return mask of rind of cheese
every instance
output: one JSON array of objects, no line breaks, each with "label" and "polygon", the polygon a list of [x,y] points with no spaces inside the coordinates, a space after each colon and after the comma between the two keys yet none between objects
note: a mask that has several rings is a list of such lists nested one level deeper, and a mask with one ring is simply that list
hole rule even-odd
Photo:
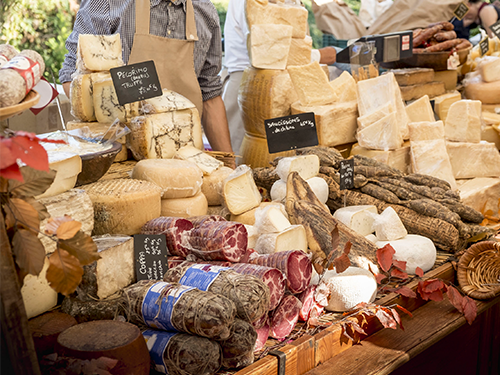
[{"label": "rind of cheese", "polygon": [[224,163],[211,156],[207,154],[195,147],[190,145],[188,145],[179,149],[174,156],[180,159],[186,160],[195,164],[201,169],[204,175],[209,175],[224,165]]},{"label": "rind of cheese", "polygon": [[76,118],[82,121],[92,122],[96,120],[94,109],[91,74],[77,74],[72,80],[70,86],[70,92],[71,114]]},{"label": "rind of cheese", "polygon": [[283,251],[296,250],[301,250],[307,253],[307,239],[305,230],[302,225],[293,225],[278,233],[268,233],[260,235],[255,245],[255,250],[260,254],[270,254]]},{"label": "rind of cheese", "polygon": [[333,89],[338,98],[337,101],[340,102],[346,102],[357,101],[357,86],[356,82],[350,73],[344,70],[341,75],[334,80],[330,81],[330,85]]},{"label": "rind of cheese", "polygon": [[456,181],[459,187],[461,202],[466,205],[476,210],[485,214],[487,213],[496,218],[500,218],[500,178],[486,178],[480,177],[469,180],[462,180]]},{"label": "rind of cheese", "polygon": [[230,167],[222,166],[209,175],[203,175],[203,182],[201,187],[201,191],[205,196],[208,202],[208,206],[214,206],[221,205],[224,203],[223,192],[222,194],[223,183],[224,179],[228,177],[233,171]]},{"label": "rind of cheese", "polygon": [[223,187],[223,193],[225,202],[230,212],[235,215],[241,214],[257,206],[261,203],[262,197],[254,181],[251,168],[246,165],[240,165],[224,180]]},{"label": "rind of cheese", "polygon": [[188,218],[189,217],[207,215],[208,207],[208,203],[206,198],[203,193],[199,192],[199,193],[191,197],[184,198],[162,199],[161,202],[161,216],[176,217]]},{"label": "rind of cheese", "polygon": [[445,89],[445,90],[449,91],[451,90],[455,90],[457,86],[458,76],[458,70],[446,70],[442,71],[435,71],[434,77],[434,81],[436,81],[444,83]]},{"label": "rind of cheese", "polygon": [[306,65],[311,62],[312,38],[308,35],[304,38],[292,38],[291,41],[290,48],[287,61],[287,66],[300,65]]},{"label": "rind of cheese", "polygon": [[288,175],[292,172],[296,172],[305,180],[316,176],[319,172],[320,164],[319,157],[316,155],[300,155],[298,156],[286,157],[279,160],[276,169],[276,173],[282,180],[287,181]]},{"label": "rind of cheese", "polygon": [[78,175],[82,169],[82,161],[79,155],[77,154],[65,152],[49,152],[48,155],[50,169],[57,171],[54,181],[44,193],[36,197],[38,199],[52,196],[60,194],[73,188],[76,183]]},{"label": "rind of cheese", "polygon": [[483,57],[482,61],[478,64],[479,71],[481,74],[483,80],[488,83],[493,82],[500,81],[500,57],[488,56],[487,57]]},{"label": "rind of cheese", "polygon": [[387,103],[373,112],[370,113],[363,116],[359,116],[357,120],[358,127],[358,131],[364,129],[385,117],[390,114],[396,112],[394,107],[391,103]]},{"label": "rind of cheese", "polygon": [[158,113],[170,112],[184,109],[195,108],[195,106],[190,100],[178,93],[167,89],[163,89],[162,96],[146,99],[141,103],[139,110],[139,114],[144,115]]},{"label": "rind of cheese", "polygon": [[410,173],[411,162],[410,155],[410,144],[407,140],[402,147],[394,150],[389,150],[385,151],[381,150],[372,150],[361,147],[357,142],[352,147],[350,153],[351,156],[356,155],[362,155],[374,159],[391,167],[399,170],[405,173]]},{"label": "rind of cheese", "polygon": [[249,54],[251,63],[253,67],[263,69],[286,69],[292,37],[293,26],[270,24],[262,24],[251,26],[249,41]]},{"label": "rind of cheese", "polygon": [[421,122],[409,123],[409,129],[410,141],[427,141],[431,140],[444,139],[445,134],[444,125],[442,121],[436,121],[434,122]]},{"label": "rind of cheese", "polygon": [[292,103],[292,114],[296,114],[314,112],[319,145],[330,147],[354,142],[356,139],[355,135],[357,127],[357,120],[358,114],[356,101],[350,101],[352,102],[337,103],[321,106],[302,106],[300,102]]},{"label": "rind of cheese", "polygon": [[359,206],[352,206],[341,208],[336,210],[333,216],[336,219],[340,221],[356,232],[363,236],[366,236],[374,232],[374,222],[376,217],[378,213],[377,207],[372,205],[363,205]]},{"label": "rind of cheese", "polygon": [[403,138],[397,122],[397,114],[393,112],[367,127],[357,131],[357,139],[360,146],[368,149],[385,150],[394,150],[400,148],[403,144]]},{"label": "rind of cheese", "polygon": [[56,291],[50,287],[49,283],[46,278],[46,273],[49,266],[49,262],[48,258],[45,258],[42,270],[38,276],[29,274],[24,278],[23,285],[21,289],[21,293],[28,320],[47,311],[57,305],[58,295]]},{"label": "rind of cheese", "polygon": [[449,156],[453,173],[456,178],[495,177],[500,177],[500,153],[496,148],[495,144],[482,141],[478,143],[452,142],[447,142],[446,146]]},{"label": "rind of cheese", "polygon": [[452,104],[460,100],[461,100],[461,95],[458,91],[454,91],[439,96],[434,98],[434,111],[437,116],[441,121],[445,121],[450,107]]},{"label": "rind of cheese", "polygon": [[[324,179],[320,177],[313,177],[306,180],[309,185],[316,196],[322,203],[326,203],[328,199],[329,189],[328,185]],[[272,185],[271,189],[270,194],[272,201],[284,202],[286,195],[286,181],[279,179]]]},{"label": "rind of cheese", "polygon": [[160,216],[161,210],[161,188],[155,184],[147,181],[132,179],[117,179],[115,180],[103,180],[87,185],[82,186],[89,196],[93,204],[94,210],[94,226],[93,235],[114,234],[120,234],[131,235],[140,233],[142,226],[147,222]]},{"label": "rind of cheese", "polygon": [[258,206],[241,214],[237,215],[231,214],[230,221],[235,221],[247,225],[254,225],[256,220],[255,213],[258,209],[266,207],[271,205],[277,208],[288,218],[285,208],[284,204],[277,202],[261,202]]},{"label": "rind of cheese", "polygon": [[482,126],[481,115],[481,102],[477,100],[461,100],[451,104],[445,123],[445,137],[447,140],[461,142],[479,142],[481,139],[481,130]]},{"label": "rind of cheese", "polygon": [[278,207],[271,205],[262,208],[258,208],[255,212],[255,222],[254,226],[260,234],[281,232],[291,226],[290,222],[286,216]]},{"label": "rind of cheese", "polygon": [[95,116],[98,122],[105,123],[111,123],[118,119],[121,121],[126,121],[126,112],[125,108],[119,104],[115,89],[110,75],[108,78],[96,81],[92,84],[94,108]]},{"label": "rind of cheese", "polygon": [[431,105],[428,95],[425,95],[417,100],[406,106],[406,111],[408,115],[410,122],[421,122],[425,121],[434,122],[435,120],[434,112]]},{"label": "rind of cheese", "polygon": [[[497,127],[496,128],[493,126],[485,126],[482,131],[481,134],[481,140],[496,144],[496,148],[500,150],[500,129],[500,124],[495,126]],[[498,128],[499,130],[495,129]]]},{"label": "rind of cheese", "polygon": [[269,152],[267,140],[265,137],[255,136],[245,133],[239,153],[242,157],[240,162],[251,166],[252,168],[263,167],[268,167],[270,163],[278,157],[286,157],[295,155],[295,151],[293,150],[270,154]]},{"label": "rind of cheese", "polygon": [[108,35],[102,35],[80,34],[78,38],[77,55],[77,69],[80,71],[104,71],[124,65],[122,58],[122,47],[120,38],[120,34]]},{"label": "rind of cheese", "polygon": [[379,215],[375,217],[373,224],[373,228],[375,232],[377,239],[390,241],[400,239],[404,237],[408,234],[406,229],[404,225],[396,212],[393,208],[389,206]]},{"label": "rind of cheese", "polygon": [[432,82],[423,84],[408,86],[401,86],[400,88],[403,101],[409,101],[417,99],[425,95],[427,95],[432,98],[444,94],[446,91],[444,82],[439,82],[435,81],[437,82]]},{"label": "rind of cheese", "polygon": [[325,105],[333,103],[338,100],[338,98],[333,89],[329,84],[327,76],[325,75],[318,62],[313,62],[309,64],[300,66],[291,66],[287,68],[289,74],[296,92],[302,105],[307,106]]},{"label": "rind of cheese", "polygon": [[484,82],[482,79],[480,73],[466,81],[465,86],[465,97],[472,100],[480,100],[484,104],[500,104],[500,81],[490,82]]},{"label": "rind of cheese", "polygon": [[144,180],[153,183],[161,188],[162,198],[167,199],[192,197],[200,192],[203,181],[203,174],[196,164],[188,161],[175,159],[146,159],[138,162],[134,167],[131,175],[133,179]]}]

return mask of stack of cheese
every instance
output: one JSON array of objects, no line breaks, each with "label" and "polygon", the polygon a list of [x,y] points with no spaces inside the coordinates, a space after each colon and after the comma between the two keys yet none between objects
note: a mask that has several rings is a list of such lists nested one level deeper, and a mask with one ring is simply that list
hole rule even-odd
[{"label": "stack of cheese", "polygon": [[[473,47],[467,58],[467,61],[460,68],[462,76],[476,70],[478,66],[482,59],[481,54],[481,49],[479,43]],[[493,56],[500,57],[500,40],[496,36],[493,38],[488,38],[489,45],[489,49],[486,53],[486,56]]]},{"label": "stack of cheese", "polygon": [[[423,68],[411,68],[409,69],[401,69],[391,70],[395,77],[400,87],[403,100],[408,101],[420,98],[425,95],[427,95],[432,98],[433,97],[444,94],[446,90],[445,86],[445,82],[447,82],[449,86],[454,86],[449,83],[449,77],[447,77],[442,73],[438,73],[438,79],[433,69]],[[456,87],[456,73],[455,75],[455,85]],[[453,91],[455,87],[452,87]]]},{"label": "stack of cheese", "polygon": [[484,104],[496,106],[500,107],[500,56],[486,56],[481,59],[476,72],[469,73],[464,80],[465,90],[465,95],[468,99],[479,100]]}]

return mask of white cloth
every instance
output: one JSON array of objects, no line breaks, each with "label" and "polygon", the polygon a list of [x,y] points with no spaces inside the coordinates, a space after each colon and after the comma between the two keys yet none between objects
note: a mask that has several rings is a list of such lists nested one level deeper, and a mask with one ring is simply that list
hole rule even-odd
[{"label": "white cloth", "polygon": [[232,148],[237,155],[241,155],[239,151],[244,135],[244,127],[241,110],[238,103],[238,93],[243,73],[243,71],[235,71],[227,76],[224,81],[222,98],[226,111],[226,117],[227,117],[230,134]]},{"label": "white cloth", "polygon": [[242,71],[250,65],[250,60],[248,55],[246,39],[249,32],[245,15],[245,0],[230,0],[228,6],[224,28],[225,59],[224,64],[227,67],[229,74],[236,71]]}]

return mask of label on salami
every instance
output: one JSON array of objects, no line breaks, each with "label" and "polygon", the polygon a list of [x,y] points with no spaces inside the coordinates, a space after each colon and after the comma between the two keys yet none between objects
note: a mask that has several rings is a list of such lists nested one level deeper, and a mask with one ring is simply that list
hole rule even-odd
[{"label": "label on salami", "polygon": [[146,342],[151,358],[154,362],[156,371],[163,373],[168,374],[167,367],[164,358],[164,353],[167,347],[169,342],[177,333],[165,332],[166,331],[145,330],[142,334]]},{"label": "label on salami", "polygon": [[28,94],[41,77],[40,68],[39,63],[34,61],[30,59],[25,56],[17,55],[2,66],[2,69],[12,69],[18,72],[22,76],[26,83],[26,94]]},{"label": "label on salami", "polygon": [[197,264],[188,268],[182,277],[179,282],[183,285],[194,287],[203,291],[207,291],[210,286],[213,282],[219,275],[221,271],[227,270],[231,269],[228,267],[224,267],[205,264]]},{"label": "label on salami", "polygon": [[[168,331],[178,331],[172,324],[171,320],[173,308],[184,292],[195,289],[193,287],[183,286],[176,286],[170,290],[165,294],[162,293],[165,287],[167,287],[172,284],[164,282],[158,282],[151,286],[145,296],[142,305],[142,313],[144,322],[151,328],[162,329]],[[159,300],[160,295],[164,296],[160,299]]]}]

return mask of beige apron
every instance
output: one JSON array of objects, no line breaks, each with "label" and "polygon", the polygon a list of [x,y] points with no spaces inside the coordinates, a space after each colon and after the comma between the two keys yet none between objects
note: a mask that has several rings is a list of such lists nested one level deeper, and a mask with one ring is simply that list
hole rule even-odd
[{"label": "beige apron", "polygon": [[193,102],[196,105],[201,117],[203,106],[201,91],[195,71],[194,62],[194,43],[198,40],[196,28],[194,10],[191,0],[186,0],[186,40],[162,37],[150,34],[150,0],[136,0],[136,27],[133,44],[128,64],[152,60],[154,61],[162,88],[170,89],[183,95]]}]

